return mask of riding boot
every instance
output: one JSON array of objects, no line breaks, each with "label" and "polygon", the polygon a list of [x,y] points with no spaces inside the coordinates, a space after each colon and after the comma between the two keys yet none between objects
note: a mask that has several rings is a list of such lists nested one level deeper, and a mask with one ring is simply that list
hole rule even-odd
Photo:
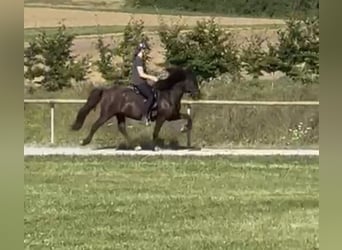
[{"label": "riding boot", "polygon": [[151,121],[150,116],[150,112],[148,111],[144,113],[146,114],[144,115],[143,116],[143,121],[144,121],[146,126],[149,126]]},{"label": "riding boot", "polygon": [[151,122],[151,107],[153,99],[149,101],[148,99],[148,101],[144,117],[144,119],[146,126],[149,126]]},{"label": "riding boot", "polygon": [[145,118],[145,122],[146,126],[149,126],[151,123],[151,115],[149,109],[146,113]]}]

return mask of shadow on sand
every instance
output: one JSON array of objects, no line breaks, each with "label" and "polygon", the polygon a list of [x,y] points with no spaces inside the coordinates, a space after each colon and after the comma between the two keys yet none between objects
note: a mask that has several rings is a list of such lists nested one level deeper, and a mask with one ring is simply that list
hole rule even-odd
[{"label": "shadow on sand", "polygon": [[[136,146],[141,146],[140,150],[149,150],[154,151],[155,149],[152,140],[144,139],[134,143],[136,145],[129,145],[126,143],[122,143],[118,145],[108,146],[103,146],[95,148],[95,150],[111,149],[120,150],[136,150]],[[200,150],[200,148],[196,147],[191,147],[181,146],[177,140],[173,140],[167,143],[166,144],[165,140],[160,139],[157,143],[156,146],[157,146],[162,150]]]}]

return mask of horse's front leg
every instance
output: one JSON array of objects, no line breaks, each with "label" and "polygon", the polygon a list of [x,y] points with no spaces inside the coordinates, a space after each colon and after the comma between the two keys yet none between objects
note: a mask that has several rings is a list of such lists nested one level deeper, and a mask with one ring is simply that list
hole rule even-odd
[{"label": "horse's front leg", "polygon": [[158,150],[159,148],[155,145],[157,145],[157,141],[159,136],[159,133],[163,124],[164,124],[165,120],[164,118],[157,118],[156,120],[154,129],[153,134],[153,146],[154,150]]},{"label": "horse's front leg", "polygon": [[191,136],[192,122],[192,118],[190,114],[186,113],[177,113],[179,114],[171,118],[170,121],[181,120],[187,120],[187,123],[179,130],[183,133],[187,132],[187,146],[190,147],[191,145],[190,140],[191,142]]},{"label": "horse's front leg", "polygon": [[182,127],[180,131],[183,133],[188,131],[192,129],[192,119],[190,115],[188,114],[180,113],[180,118],[178,119],[182,119],[187,120],[187,123]]}]

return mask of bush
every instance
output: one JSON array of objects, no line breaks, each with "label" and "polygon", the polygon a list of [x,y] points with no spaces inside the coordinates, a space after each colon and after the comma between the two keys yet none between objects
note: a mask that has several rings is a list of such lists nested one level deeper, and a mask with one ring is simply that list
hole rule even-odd
[{"label": "bush", "polygon": [[[121,65],[123,77],[128,77],[131,73],[132,58],[135,49],[139,43],[143,41],[147,44],[149,44],[149,40],[148,36],[144,34],[144,24],[143,20],[137,20],[131,19],[128,24],[125,28],[123,36],[123,40],[119,44],[116,50],[116,54],[122,59],[122,65]],[[147,61],[150,59],[148,50],[145,55]]]},{"label": "bush", "polygon": [[[108,81],[122,80],[126,79],[130,76],[131,72],[132,61],[133,53],[136,47],[139,43],[143,41],[148,44],[149,40],[148,36],[144,34],[144,22],[141,20],[135,20],[132,18],[126,26],[124,30],[123,39],[116,45],[114,42],[111,46],[110,44],[105,45],[101,37],[98,38],[97,48],[100,55],[100,59],[96,63],[100,72],[101,72],[103,78]],[[147,51],[145,60],[146,58],[147,62],[150,58],[149,55],[149,51]]]},{"label": "bush", "polygon": [[283,64],[280,58],[279,57],[277,48],[272,44],[270,43],[268,43],[267,48],[268,46],[268,50],[264,57],[262,62],[261,65],[262,70],[266,72],[267,73],[271,73],[273,74],[278,71],[281,70]]},{"label": "bush", "polygon": [[252,35],[250,39],[247,40],[247,44],[246,46],[242,48],[240,59],[243,69],[245,69],[248,74],[253,76],[254,80],[255,79],[262,75],[262,72],[264,68],[264,61],[266,57],[267,53],[262,47],[262,46],[266,39],[258,35]]},{"label": "bush", "polygon": [[162,23],[159,29],[159,36],[166,50],[166,63],[168,64],[186,67],[191,67],[199,77],[205,80],[215,77],[223,73],[228,72],[238,79],[240,71],[240,65],[238,57],[238,48],[231,33],[227,32],[216,23],[213,19],[206,20],[198,21],[196,26],[190,32],[181,32],[184,27],[176,25],[170,26]]},{"label": "bush", "polygon": [[293,79],[302,81],[303,83],[314,82],[318,79],[319,75],[319,20],[318,17],[299,19],[291,19],[287,21],[286,30],[278,30],[279,42],[277,47],[279,59],[282,61],[281,70]]},{"label": "bush", "polygon": [[66,27],[63,25],[59,27],[57,32],[51,36],[48,36],[43,30],[34,40],[30,42],[28,47],[24,51],[24,65],[26,69],[23,77],[30,81],[34,81],[40,78],[39,84],[40,84],[46,89],[50,91],[55,91],[71,86],[71,80],[80,81],[85,80],[89,67],[89,57],[83,57],[80,61],[76,61],[76,56],[72,55],[71,48],[73,44],[74,36],[66,33]]},{"label": "bush", "polygon": [[103,38],[102,37],[98,37],[98,41],[97,42],[96,47],[99,53],[99,59],[95,63],[97,66],[99,71],[102,75],[102,76],[106,81],[113,82],[120,78],[121,71],[118,66],[114,64],[114,59],[115,55],[113,47],[112,49],[109,44],[104,44]]},{"label": "bush", "polygon": [[293,18],[288,20],[284,29],[278,30],[278,42],[274,44],[269,43],[264,47],[265,39],[260,36],[254,35],[248,40],[246,45],[240,51],[231,33],[227,32],[214,21],[214,19],[199,21],[196,26],[188,32],[181,32],[187,28],[181,25],[167,25],[162,22],[159,29],[159,36],[166,50],[166,63],[169,64],[192,67],[197,74],[204,80],[216,77],[224,73],[228,72],[237,80],[240,76],[241,67],[254,78],[258,78],[263,72],[274,73],[277,71],[281,71],[294,80],[306,83],[318,82],[319,70],[319,24],[317,16],[312,18],[298,19]]},{"label": "bush", "polygon": [[319,70],[319,25],[317,16],[312,18],[300,19],[289,19],[286,23],[286,28],[278,30],[278,43],[274,44],[268,43],[266,49],[261,48],[265,40],[259,36],[252,36],[249,42],[242,50],[241,57],[241,61],[245,70],[255,78],[257,78],[262,75],[262,71],[269,73],[273,73],[280,70],[295,81],[300,81],[303,83],[309,83],[318,82]]}]

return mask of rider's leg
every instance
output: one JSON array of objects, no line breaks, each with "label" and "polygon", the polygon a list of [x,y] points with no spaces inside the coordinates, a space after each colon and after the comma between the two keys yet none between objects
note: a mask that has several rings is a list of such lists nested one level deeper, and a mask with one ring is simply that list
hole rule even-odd
[{"label": "rider's leg", "polygon": [[145,84],[141,84],[137,86],[137,87],[142,94],[143,95],[144,95],[147,100],[145,105],[145,109],[143,111],[143,119],[145,120],[146,124],[148,124],[150,120],[149,116],[149,112],[153,103],[154,95],[151,85],[150,87],[146,82]]}]

